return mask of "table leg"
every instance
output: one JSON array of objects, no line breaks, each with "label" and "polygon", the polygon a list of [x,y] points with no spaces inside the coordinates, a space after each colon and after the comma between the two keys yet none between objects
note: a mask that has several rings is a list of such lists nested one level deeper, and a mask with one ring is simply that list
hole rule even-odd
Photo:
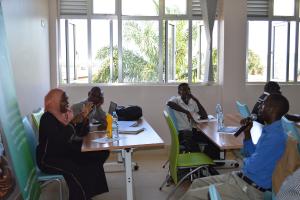
[{"label": "table leg", "polygon": [[132,153],[132,149],[125,149],[121,151],[123,152],[122,153],[125,157],[125,164],[126,182],[126,190],[127,200],[133,200],[133,185],[132,168],[132,163],[131,159]]}]

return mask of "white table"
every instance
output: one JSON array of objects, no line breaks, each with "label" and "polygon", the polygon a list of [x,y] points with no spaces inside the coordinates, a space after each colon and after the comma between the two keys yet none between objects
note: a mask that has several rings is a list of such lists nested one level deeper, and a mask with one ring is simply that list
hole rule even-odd
[{"label": "white table", "polygon": [[164,142],[160,137],[147,122],[145,119],[141,119],[138,126],[145,128],[145,130],[135,135],[124,134],[120,134],[120,140],[114,142],[106,143],[101,143],[95,142],[92,140],[103,137],[105,136],[103,134],[95,133],[91,133],[85,136],[81,150],[83,152],[91,151],[112,150],[121,150],[125,161],[126,187],[127,200],[133,200],[133,188],[132,165],[132,155],[133,149],[144,148],[160,148],[164,147]]}]

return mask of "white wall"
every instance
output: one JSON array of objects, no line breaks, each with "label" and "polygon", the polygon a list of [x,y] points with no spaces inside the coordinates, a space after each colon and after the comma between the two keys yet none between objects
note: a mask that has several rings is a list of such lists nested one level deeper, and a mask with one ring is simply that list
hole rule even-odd
[{"label": "white wall", "polygon": [[[45,0],[2,0],[3,6],[10,53],[15,77],[16,88],[21,110],[23,115],[29,113],[34,109],[43,105],[43,98],[50,88],[49,52],[48,31],[48,7],[50,10],[50,26],[51,66],[51,87],[55,87],[57,82],[56,73],[57,65],[55,44],[57,32],[56,28],[56,1],[52,0],[49,3]],[[220,85],[206,86],[191,86],[192,91],[209,113],[213,114],[216,103],[221,102],[224,106],[225,113],[229,113],[236,112],[235,108],[234,101],[238,99],[248,104],[251,109],[263,89],[263,84],[249,85],[245,85],[245,69],[244,64],[245,60],[246,30],[245,4],[247,0],[220,0],[223,13],[220,16],[220,30],[222,34],[220,38],[220,48],[224,49],[224,53],[220,55]],[[105,100],[104,109],[107,110],[110,99],[122,105],[134,104],[142,106],[145,117],[166,142],[170,142],[169,133],[164,119],[162,115],[163,108],[167,100],[172,96],[177,94],[177,85],[155,85],[151,86],[139,85],[124,85],[114,86],[101,86],[105,94]],[[300,113],[300,106],[297,101],[300,97],[298,85],[284,85],[282,88],[283,94],[287,96],[291,104],[291,113]],[[80,86],[63,86],[70,98],[71,103],[77,102],[85,98],[89,90],[93,86],[82,85]],[[44,28],[40,26],[43,18],[46,24]]]},{"label": "white wall", "polygon": [[20,110],[23,115],[27,114],[38,107],[43,105],[43,97],[50,87],[49,62],[49,43],[48,20],[48,0],[2,0],[2,4],[5,24],[8,41],[9,52],[15,80],[16,91],[19,102]]}]

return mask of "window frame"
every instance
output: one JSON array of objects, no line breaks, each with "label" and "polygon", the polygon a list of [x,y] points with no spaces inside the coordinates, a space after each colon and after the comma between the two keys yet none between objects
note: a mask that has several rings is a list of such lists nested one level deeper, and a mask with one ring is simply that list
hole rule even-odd
[{"label": "window frame", "polygon": [[[71,15],[67,14],[61,15],[58,7],[58,54],[58,61],[59,65],[57,74],[59,85],[82,84],[92,84],[92,44],[91,21],[95,19],[99,19],[116,20],[118,25],[118,82],[115,84],[120,84],[124,83],[123,80],[122,54],[123,56],[122,47],[123,49],[122,42],[122,24],[123,20],[143,20],[158,21],[158,31],[159,39],[158,50],[159,54],[158,69],[158,80],[154,82],[131,82],[127,84],[178,84],[179,81],[172,82],[168,82],[168,74],[167,64],[164,64],[165,54],[163,47],[164,35],[165,34],[163,28],[165,22],[172,20],[186,20],[188,23],[188,32],[189,36],[188,42],[188,46],[192,46],[192,23],[195,19],[196,21],[203,20],[201,15],[197,14],[193,15],[192,6],[192,0],[186,0],[186,14],[179,15],[165,14],[165,0],[159,0],[159,12],[158,16],[136,16],[122,15],[122,0],[115,0],[115,14],[103,14],[93,13],[93,0],[87,0],[87,15]],[[70,79],[62,80],[61,38],[60,29],[61,31],[60,22],[61,19],[69,20],[70,19],[87,19],[88,61],[88,81],[85,83],[70,83]],[[206,84],[217,83],[218,79],[212,82],[192,82],[192,49],[188,47],[188,84]],[[66,41],[68,40],[67,31],[65,29]],[[112,80],[112,70],[110,70],[110,76],[110,80]],[[111,81],[107,83],[99,83],[102,84],[112,84]],[[110,58],[111,60],[112,55],[111,53]],[[110,69],[113,67],[110,65]],[[112,28],[109,29],[112,31]],[[68,69],[68,66],[65,67]],[[71,75],[69,74],[67,77]]]},{"label": "window frame", "polygon": [[[272,22],[277,21],[287,22],[289,25],[291,22],[295,22],[295,43],[294,50],[295,54],[294,59],[294,76],[291,82],[289,71],[290,71],[290,66],[289,62],[290,56],[290,25],[287,31],[288,37],[287,45],[288,47],[286,54],[287,59],[286,64],[286,68],[285,81],[280,81],[280,83],[296,84],[300,82],[297,79],[298,69],[300,69],[300,66],[298,66],[298,47],[300,46],[299,41],[299,25],[300,21],[299,10],[299,0],[294,0],[295,2],[294,12],[294,16],[274,16],[273,13],[274,4],[274,0],[268,0],[269,3],[268,16],[251,16],[247,15],[247,47],[246,52],[248,52],[248,48],[249,44],[248,45],[249,29],[249,21],[268,21],[268,40],[267,61],[267,65],[266,82],[271,81],[272,77],[271,71],[272,63],[271,59],[275,59],[272,56],[272,44],[273,40],[272,33]],[[246,60],[245,67],[246,79],[246,83],[263,83],[265,82],[250,81],[248,80],[247,59]]]}]

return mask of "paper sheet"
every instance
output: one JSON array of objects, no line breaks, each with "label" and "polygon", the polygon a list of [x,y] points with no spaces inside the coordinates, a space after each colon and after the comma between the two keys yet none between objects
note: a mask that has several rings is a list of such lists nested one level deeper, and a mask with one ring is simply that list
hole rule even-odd
[{"label": "paper sheet", "polygon": [[198,118],[195,118],[196,116],[195,117],[193,113],[193,118],[196,119],[198,120],[194,120],[198,123],[205,122],[211,122],[216,121],[216,117],[215,119],[213,115],[208,115],[208,119],[202,119],[204,120],[199,119],[199,115],[198,114]]},{"label": "paper sheet", "polygon": [[99,138],[92,140],[93,142],[102,143],[107,143],[114,142],[120,140],[120,138],[112,138],[102,137],[104,138]]},{"label": "paper sheet", "polygon": [[239,128],[240,127],[232,126],[226,126],[228,127],[224,127],[220,132],[219,130],[219,133],[224,134],[232,134],[233,135]]}]

